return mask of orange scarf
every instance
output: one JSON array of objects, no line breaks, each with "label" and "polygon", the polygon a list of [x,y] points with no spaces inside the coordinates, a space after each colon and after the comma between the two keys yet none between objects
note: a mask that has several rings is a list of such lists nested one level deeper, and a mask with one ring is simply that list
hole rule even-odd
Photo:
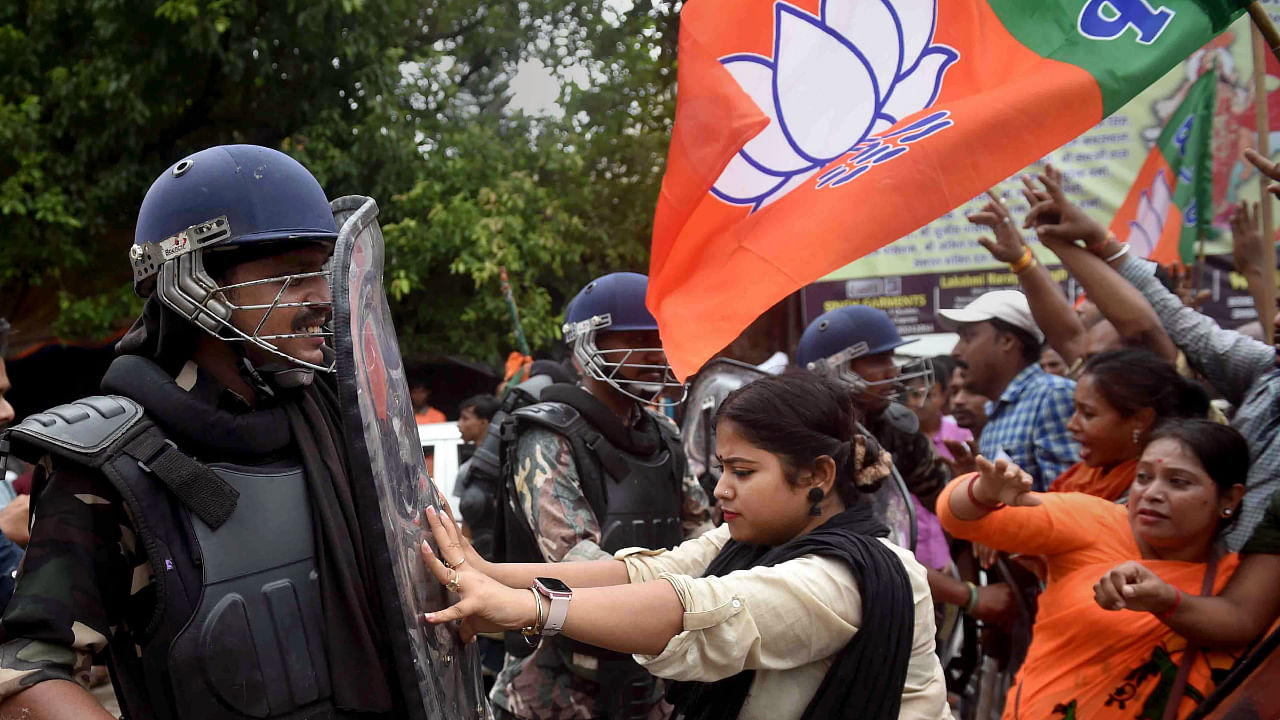
[{"label": "orange scarf", "polygon": [[1114,501],[1125,495],[1135,476],[1137,462],[1136,458],[1121,463],[1104,472],[1101,467],[1091,467],[1082,462],[1078,462],[1061,474],[1050,486],[1049,492],[1079,492]]}]

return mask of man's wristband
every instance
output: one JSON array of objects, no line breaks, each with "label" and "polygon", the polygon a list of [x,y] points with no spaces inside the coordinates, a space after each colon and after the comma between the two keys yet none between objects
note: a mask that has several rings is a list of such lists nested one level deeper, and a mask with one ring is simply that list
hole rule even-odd
[{"label": "man's wristband", "polygon": [[1034,265],[1036,261],[1031,249],[1029,246],[1024,246],[1024,250],[1022,256],[1016,261],[1009,264],[1010,269],[1015,275]]},{"label": "man's wristband", "polygon": [[1095,243],[1090,243],[1086,242],[1085,247],[1088,250],[1095,253],[1099,252],[1109,241],[1118,241],[1114,233],[1110,231],[1108,231],[1105,237],[1101,240]]},{"label": "man's wristband", "polygon": [[979,596],[977,587],[974,583],[966,581],[965,583],[969,596],[966,605],[962,608],[966,614],[973,615],[977,608],[979,600]]}]

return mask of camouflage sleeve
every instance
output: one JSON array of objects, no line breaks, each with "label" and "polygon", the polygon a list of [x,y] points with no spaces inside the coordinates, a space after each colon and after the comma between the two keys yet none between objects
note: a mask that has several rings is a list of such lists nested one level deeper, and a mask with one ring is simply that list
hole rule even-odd
[{"label": "camouflage sleeve", "polygon": [[125,617],[125,603],[142,589],[150,590],[151,570],[145,558],[137,555],[133,526],[112,486],[103,478],[80,469],[58,467],[52,472],[34,508],[31,538],[17,578],[17,586],[0,622],[4,641],[0,648],[0,698],[8,697],[36,683],[53,679],[76,681],[87,688],[92,657],[106,647],[110,633]]},{"label": "camouflage sleeve", "polygon": [[599,522],[583,493],[570,444],[564,437],[543,428],[532,428],[520,436],[517,442],[514,478],[518,500],[536,538],[542,555],[547,562],[608,559],[613,556],[600,548],[601,531]]},{"label": "camouflage sleeve", "polygon": [[943,488],[950,479],[950,470],[936,451],[931,440],[921,432],[908,433],[893,428],[891,446],[886,448],[892,453],[894,462],[908,488],[930,512],[934,512],[937,498]]},{"label": "camouflage sleeve", "polygon": [[711,507],[710,500],[701,484],[697,480],[693,472],[687,469],[683,479],[682,514],[682,528],[684,540],[689,540],[698,537],[714,528],[711,515]]}]

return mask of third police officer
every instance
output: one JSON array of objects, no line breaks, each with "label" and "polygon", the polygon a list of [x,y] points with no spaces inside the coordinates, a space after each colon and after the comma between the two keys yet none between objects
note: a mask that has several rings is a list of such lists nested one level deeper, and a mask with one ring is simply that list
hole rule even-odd
[{"label": "third police officer", "polygon": [[[579,385],[555,384],[541,391],[541,402],[515,411],[504,425],[505,474],[498,556],[506,562],[553,562],[601,559],[625,547],[669,548],[709,527],[707,495],[687,472],[677,428],[653,407],[672,402],[683,387],[675,380],[661,348],[656,320],[645,307],[647,277],[633,273],[610,273],[591,282],[570,302],[562,330],[582,379]],[[508,640],[508,657],[491,693],[495,713],[533,720],[608,718],[618,720],[661,716],[661,685],[627,656],[556,637],[543,639],[536,649],[522,651],[523,639],[517,636]]]}]

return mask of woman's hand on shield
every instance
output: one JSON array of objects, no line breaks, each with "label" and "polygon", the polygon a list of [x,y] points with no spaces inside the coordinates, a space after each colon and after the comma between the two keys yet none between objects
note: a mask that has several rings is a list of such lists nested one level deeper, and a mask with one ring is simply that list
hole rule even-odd
[{"label": "woman's hand on shield", "polygon": [[427,568],[441,584],[461,598],[458,603],[439,611],[424,614],[425,621],[435,624],[460,620],[459,632],[465,642],[472,642],[477,633],[519,629],[534,626],[537,621],[538,609],[530,589],[518,589],[505,586],[474,567],[470,558],[464,555],[465,540],[450,517],[443,517],[432,508],[428,508],[425,514],[434,539],[441,552],[438,557],[425,540],[421,546],[422,558]]},{"label": "woman's hand on shield", "polygon": [[[466,562],[471,568],[493,577],[493,564],[489,562],[479,554],[466,536],[461,531],[455,533],[460,550]],[[455,531],[462,527],[457,520],[449,503],[442,493],[437,490],[437,497],[447,522]],[[429,508],[424,510],[423,518],[429,522],[428,512]]]}]

